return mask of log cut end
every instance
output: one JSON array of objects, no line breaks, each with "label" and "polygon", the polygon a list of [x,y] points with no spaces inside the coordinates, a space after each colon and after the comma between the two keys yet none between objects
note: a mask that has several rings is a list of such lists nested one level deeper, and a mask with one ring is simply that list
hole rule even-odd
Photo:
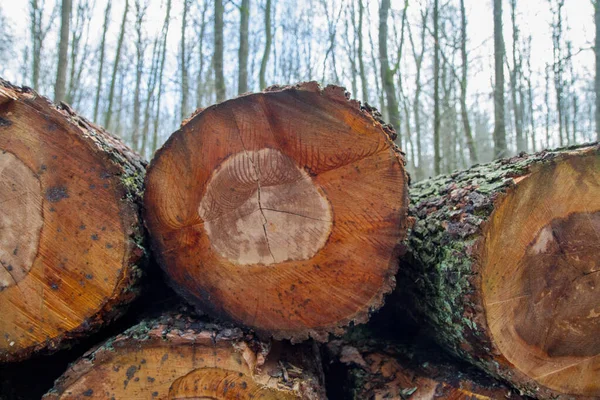
[{"label": "log cut end", "polygon": [[136,292],[134,285],[141,273],[137,265],[143,253],[137,203],[143,179],[144,163],[115,138],[76,115],[65,105],[57,107],[32,91],[16,87],[0,79],[0,361],[13,361],[29,357],[34,351],[55,349],[68,339],[74,338],[115,318],[123,305],[132,300]]},{"label": "log cut end", "polygon": [[313,82],[292,87],[272,88],[262,93],[247,95],[202,110],[176,132],[154,158],[147,174],[145,198],[146,222],[162,265],[177,291],[204,310],[252,328],[259,332],[298,341],[311,337],[324,340],[330,332],[340,333],[350,322],[365,322],[369,312],[382,305],[383,297],[393,287],[400,241],[404,238],[407,227],[407,180],[402,155],[391,139],[394,132],[374,118],[371,111],[360,107],[358,102],[348,100],[343,88],[331,87],[322,90]]},{"label": "log cut end", "polygon": [[600,356],[600,154],[597,148],[585,148],[570,152],[555,160],[535,166],[525,175],[515,179],[515,184],[501,199],[485,229],[485,240],[483,244],[482,277],[483,296],[487,320],[494,342],[507,360],[530,379],[555,391],[567,394],[594,397],[600,396]]},{"label": "log cut end", "polygon": [[317,400],[324,399],[323,379],[318,356],[313,347],[304,345],[299,347],[261,342],[237,329],[230,329],[181,317],[164,317],[157,321],[145,322],[118,336],[86,355],[57,380],[54,389],[45,396],[45,400],[97,398],[129,399],[133,398],[181,400],[186,399],[275,399],[290,400],[294,399]]}]

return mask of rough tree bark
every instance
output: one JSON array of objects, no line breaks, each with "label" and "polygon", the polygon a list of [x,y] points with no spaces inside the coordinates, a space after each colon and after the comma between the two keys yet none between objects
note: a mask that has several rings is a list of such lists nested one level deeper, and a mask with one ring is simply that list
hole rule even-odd
[{"label": "rough tree bark", "polygon": [[191,302],[206,311],[250,327],[261,333],[298,341],[310,337],[325,340],[329,332],[341,332],[348,323],[367,321],[368,312],[380,307],[384,293],[390,292],[397,263],[398,244],[406,230],[407,181],[403,157],[392,141],[394,134],[390,127],[382,124],[357,102],[347,100],[343,88],[330,86],[322,90],[315,81],[241,97],[203,110],[174,133],[153,159],[147,176],[145,196],[146,224],[151,233],[156,253],[174,288]]},{"label": "rough tree bark", "polygon": [[505,128],[504,97],[504,63],[505,51],[503,35],[502,8],[502,0],[493,0],[493,7],[494,31],[494,52],[495,72],[494,95],[494,114],[495,118],[494,123],[494,158],[506,157],[508,153]]},{"label": "rough tree bark", "polygon": [[68,65],[69,32],[69,28],[71,16],[72,2],[71,0],[62,0],[61,9],[61,23],[58,58],[57,73],[54,90],[54,98],[57,103],[65,100],[66,86],[66,80]]},{"label": "rough tree bark", "polygon": [[54,350],[69,340],[83,335],[105,324],[121,314],[124,305],[134,298],[137,292],[135,284],[140,275],[139,262],[143,253],[142,242],[143,232],[138,215],[138,205],[145,166],[141,159],[119,141],[98,127],[79,117],[66,104],[56,107],[33,91],[16,87],[0,79],[0,224],[3,228],[0,246],[0,361],[25,359],[37,350]]},{"label": "rough tree bark", "polygon": [[57,380],[53,389],[42,398],[46,400],[62,400],[88,398],[143,399],[251,399],[290,400],[294,399],[317,400],[325,399],[320,358],[317,348],[308,344],[301,346],[262,342],[236,328],[224,327],[179,316],[165,316],[157,320],[143,322],[89,352],[73,365]]},{"label": "rough tree bark", "polygon": [[600,144],[521,156],[475,167],[469,170],[418,183],[412,189],[411,214],[417,219],[408,241],[409,251],[400,270],[399,286],[412,292],[413,308],[418,310],[418,318],[428,321],[433,328],[429,330],[438,341],[454,352],[532,396],[540,398],[599,398],[600,388],[596,373],[600,367],[600,279],[598,259],[600,243],[597,239],[600,228]]},{"label": "rough tree bark", "polygon": [[329,369],[342,369],[335,376],[342,376],[341,382],[336,382],[336,386],[341,387],[345,398],[354,400],[381,399],[433,400],[438,399],[452,400],[467,399],[492,400],[505,399],[523,399],[516,392],[491,378],[472,366],[459,364],[454,360],[442,354],[440,349],[428,343],[427,347],[418,343],[404,344],[372,339],[352,339],[334,340],[326,345],[326,355],[330,363]]}]

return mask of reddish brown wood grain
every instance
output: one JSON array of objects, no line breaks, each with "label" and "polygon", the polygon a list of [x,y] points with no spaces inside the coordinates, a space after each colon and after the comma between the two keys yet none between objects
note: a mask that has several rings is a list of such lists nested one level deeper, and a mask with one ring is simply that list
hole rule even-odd
[{"label": "reddish brown wood grain", "polygon": [[142,255],[142,232],[137,203],[142,182],[144,165],[140,158],[119,141],[77,115],[67,106],[57,107],[33,91],[17,88],[0,79],[0,222],[2,231],[0,240],[0,361],[21,359],[38,350],[58,348],[66,340],[82,335],[115,318],[136,293],[135,284],[140,275],[138,264]]},{"label": "reddish brown wood grain", "polygon": [[174,288],[202,309],[279,338],[305,339],[310,336],[322,339],[352,322],[365,322],[369,313],[381,305],[384,294],[392,289],[399,243],[407,230],[407,178],[402,155],[391,139],[392,131],[379,122],[356,102],[347,100],[342,88],[331,87],[321,90],[315,82],[240,97],[202,110],[175,132],[153,159],[147,174],[145,198],[145,220],[153,241],[154,249]]}]

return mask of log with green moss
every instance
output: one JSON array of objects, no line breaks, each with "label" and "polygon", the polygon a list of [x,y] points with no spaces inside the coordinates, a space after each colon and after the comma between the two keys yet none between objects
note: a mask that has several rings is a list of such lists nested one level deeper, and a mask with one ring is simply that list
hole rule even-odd
[{"label": "log with green moss", "polygon": [[416,316],[430,324],[432,335],[443,345],[497,377],[502,378],[529,395],[540,398],[599,398],[600,394],[600,244],[600,145],[594,144],[529,155],[521,155],[415,184],[411,192],[411,214],[416,220],[408,241],[409,250],[402,264],[399,287],[409,290]]},{"label": "log with green moss", "polygon": [[55,387],[43,398],[47,400],[95,398],[114,399],[163,399],[167,400],[196,399],[271,399],[290,400],[295,399],[320,400],[325,398],[321,363],[318,349],[313,343],[296,346],[278,342],[263,342],[237,328],[225,327],[181,316],[166,315],[156,320],[143,322],[86,354],[82,359],[73,364],[65,374],[55,382]]},{"label": "log with green moss", "polygon": [[30,89],[16,87],[0,78],[0,362],[21,360],[40,350],[53,350],[108,323],[122,313],[123,307],[135,297],[140,273],[139,265],[143,255],[143,229],[138,213],[145,166],[142,159],[116,138],[79,116],[65,104],[57,106]]}]

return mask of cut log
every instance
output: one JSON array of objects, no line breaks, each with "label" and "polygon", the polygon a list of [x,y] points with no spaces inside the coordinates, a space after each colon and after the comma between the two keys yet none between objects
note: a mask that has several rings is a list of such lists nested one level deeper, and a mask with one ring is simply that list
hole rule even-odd
[{"label": "cut log", "polygon": [[404,238],[407,227],[407,178],[402,154],[392,141],[394,132],[376,119],[377,114],[348,99],[342,88],[330,86],[323,90],[314,82],[243,96],[202,110],[175,132],[153,159],[147,173],[145,197],[145,219],[156,253],[174,288],[188,300],[203,310],[251,328],[262,334],[299,341],[310,337],[325,340],[330,332],[340,333],[345,325],[367,321],[369,311],[377,309],[393,286],[400,240]]},{"label": "cut log", "polygon": [[439,341],[460,355],[532,396],[543,398],[600,398],[600,173],[600,145],[586,146],[519,156],[418,183],[413,187],[411,212],[416,221],[408,242],[409,251],[399,274],[403,287],[412,288],[413,307],[434,327],[430,331]]},{"label": "cut log", "polygon": [[85,355],[81,360],[72,365],[64,375],[56,381],[55,386],[43,399],[47,400],[95,398],[118,399],[167,399],[171,400],[188,399],[304,399],[311,400],[324,399],[323,379],[320,359],[317,347],[309,344],[294,346],[278,343],[269,344],[259,341],[236,328],[225,328],[179,316],[166,316],[158,320],[141,323]]},{"label": "cut log", "polygon": [[337,369],[335,374],[341,381],[334,384],[340,392],[329,393],[331,398],[346,398],[354,400],[370,399],[375,400],[392,399],[425,400],[443,399],[450,400],[475,399],[484,400],[513,399],[519,400],[523,398],[508,387],[491,378],[472,366],[460,364],[439,353],[440,349],[435,347],[424,347],[419,344],[396,344],[372,340],[357,342],[341,340],[335,340],[327,343],[327,355],[330,362],[329,369]]},{"label": "cut log", "polygon": [[140,274],[138,263],[143,253],[142,244],[143,232],[136,203],[140,200],[143,181],[144,162],[121,142],[77,115],[65,104],[58,107],[29,89],[15,87],[0,78],[0,205],[0,361],[18,360],[29,357],[34,351],[55,349],[65,342],[89,332],[118,316],[124,305],[131,301],[137,292],[135,284]]}]

